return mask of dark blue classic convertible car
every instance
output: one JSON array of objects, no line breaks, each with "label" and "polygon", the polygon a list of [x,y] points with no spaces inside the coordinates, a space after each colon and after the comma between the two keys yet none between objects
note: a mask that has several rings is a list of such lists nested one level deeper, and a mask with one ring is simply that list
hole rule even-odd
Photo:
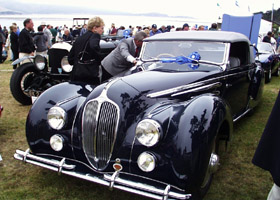
[{"label": "dark blue classic convertible car", "polygon": [[217,170],[219,163],[219,142],[223,140],[227,142],[231,139],[233,123],[257,105],[261,99],[264,82],[264,72],[260,65],[255,63],[253,50],[247,37],[239,33],[214,31],[206,32],[174,32],[161,34],[145,39],[143,45],[138,65],[121,76],[116,77],[98,86],[88,85],[81,83],[65,83],[59,84],[47,90],[36,100],[29,113],[26,125],[26,136],[30,148],[25,151],[17,150],[14,156],[16,159],[58,172],[114,188],[156,199],[201,199],[210,186],[213,174]]},{"label": "dark blue classic convertible car", "polygon": [[263,69],[265,70],[265,82],[268,83],[271,81],[272,75],[274,75],[278,77],[280,74],[280,55],[276,53],[275,49],[273,47],[270,43],[263,42],[259,42],[257,46],[258,51],[256,60],[260,61]]}]

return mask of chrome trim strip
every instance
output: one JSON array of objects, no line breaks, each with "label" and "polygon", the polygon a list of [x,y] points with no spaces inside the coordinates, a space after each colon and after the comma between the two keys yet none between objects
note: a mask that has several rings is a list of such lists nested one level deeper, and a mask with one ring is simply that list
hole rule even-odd
[{"label": "chrome trim strip", "polygon": [[63,100],[56,103],[56,106],[60,106],[65,103],[73,100],[82,96],[83,95],[75,95],[77,96],[73,96],[69,98]]},{"label": "chrome trim strip", "polygon": [[110,187],[118,189],[132,193],[144,196],[155,199],[166,199],[166,197],[180,199],[189,199],[191,196],[191,194],[186,194],[174,192],[170,191],[171,187],[170,185],[166,185],[165,189],[161,189],[157,188],[152,185],[143,184],[120,178],[120,171],[116,172],[112,175],[104,173],[97,173],[101,176],[94,176],[90,174],[85,174],[78,172],[73,171],[76,166],[74,165],[69,165],[65,163],[66,158],[62,158],[62,160],[49,159],[40,157],[32,154],[28,151],[16,150],[15,155],[14,153],[14,158],[21,161],[24,161],[24,157],[27,164],[28,163],[41,167],[75,177]]},{"label": "chrome trim strip", "polygon": [[233,122],[236,122],[237,121],[244,116],[253,109],[248,109],[240,115],[234,119],[233,118]]},{"label": "chrome trim strip", "polygon": [[171,95],[172,97],[188,93],[195,92],[199,92],[204,90],[208,90],[213,88],[217,88],[222,86],[222,83],[218,82],[216,83],[215,83],[199,87],[192,89],[177,93]]}]

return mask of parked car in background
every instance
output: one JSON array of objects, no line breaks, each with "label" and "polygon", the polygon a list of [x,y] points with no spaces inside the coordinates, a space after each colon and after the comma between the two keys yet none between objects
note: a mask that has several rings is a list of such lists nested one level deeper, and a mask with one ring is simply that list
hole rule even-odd
[{"label": "parked car in background", "polygon": [[247,37],[239,33],[218,31],[185,32],[181,31],[159,34],[144,40],[139,63],[122,77],[114,77],[109,81],[98,86],[64,82],[45,91],[34,103],[29,113],[26,124],[26,136],[30,148],[25,151],[17,150],[14,155],[15,159],[65,174],[114,188],[156,199],[202,199],[210,187],[213,175],[217,171],[219,164],[219,146],[221,141],[230,142],[233,130],[233,123],[257,106],[261,99],[264,83],[264,73],[260,64],[255,62],[253,50]]},{"label": "parked car in background", "polygon": [[[48,51],[48,55],[45,56],[41,55],[26,57],[19,59],[11,64],[17,64],[25,60],[29,60],[29,62],[23,64],[18,67],[13,73],[11,77],[10,84],[10,89],[13,96],[18,102],[24,105],[30,105],[32,102],[32,97],[37,98],[43,92],[47,89],[55,85],[69,80],[72,67],[68,62],[67,57],[72,47],[72,45],[66,42],[54,44]],[[105,37],[100,41],[101,52],[104,57],[110,53],[117,45],[120,42],[114,38]]]},{"label": "parked car in background", "polygon": [[265,71],[265,82],[268,83],[271,81],[272,75],[274,75],[278,77],[280,74],[280,55],[276,53],[275,49],[273,47],[270,43],[263,42],[259,42],[257,46],[257,48],[258,50],[256,59],[261,62],[262,66]]}]

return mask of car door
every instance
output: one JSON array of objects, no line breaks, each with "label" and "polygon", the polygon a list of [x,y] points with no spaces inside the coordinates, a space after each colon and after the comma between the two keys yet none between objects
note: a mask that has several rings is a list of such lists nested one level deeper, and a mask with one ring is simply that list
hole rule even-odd
[{"label": "car door", "polygon": [[226,74],[225,72],[226,77],[225,96],[224,96],[226,100],[229,104],[231,108],[233,117],[235,120],[239,116],[246,111],[248,103],[248,94],[250,82],[250,71],[253,71],[252,67],[249,63],[249,46],[245,42],[240,44],[236,45],[231,50],[229,58],[229,64],[227,65]]}]

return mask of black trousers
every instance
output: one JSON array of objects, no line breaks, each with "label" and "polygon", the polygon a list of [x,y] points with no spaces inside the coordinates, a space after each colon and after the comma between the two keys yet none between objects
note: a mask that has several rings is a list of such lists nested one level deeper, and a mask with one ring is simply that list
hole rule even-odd
[{"label": "black trousers", "polygon": [[102,75],[101,82],[102,82],[106,81],[112,77],[114,77],[108,72],[107,72],[105,68],[101,65],[102,71]]},{"label": "black trousers", "polygon": [[[11,48],[12,49],[13,57],[13,61],[17,60],[19,57],[19,53],[17,49]],[[13,69],[16,69],[17,65],[13,65]]]}]

